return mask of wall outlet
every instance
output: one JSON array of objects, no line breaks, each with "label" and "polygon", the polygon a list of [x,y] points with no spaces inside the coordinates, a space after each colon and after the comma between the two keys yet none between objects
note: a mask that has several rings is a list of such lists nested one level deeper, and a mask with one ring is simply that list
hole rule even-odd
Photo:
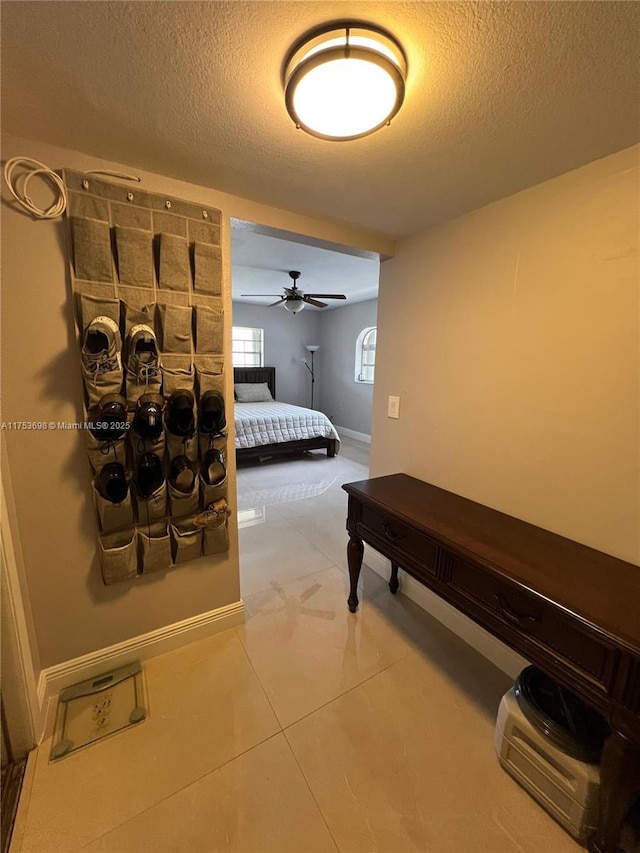
[{"label": "wall outlet", "polygon": [[397,396],[388,396],[388,418],[399,419],[399,412],[400,398]]}]

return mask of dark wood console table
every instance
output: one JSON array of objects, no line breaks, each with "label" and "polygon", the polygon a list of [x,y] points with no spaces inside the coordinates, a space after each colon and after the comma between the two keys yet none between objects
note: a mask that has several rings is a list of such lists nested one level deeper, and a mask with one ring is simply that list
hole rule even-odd
[{"label": "dark wood console table", "polygon": [[599,826],[587,844],[591,853],[615,853],[622,823],[640,788],[640,568],[406,475],[398,474],[344,485],[348,497],[348,561],[350,577],[349,609],[354,613],[358,605],[357,588],[365,542],[391,560],[391,592],[398,590],[398,566],[605,715],[612,729],[602,756]]}]

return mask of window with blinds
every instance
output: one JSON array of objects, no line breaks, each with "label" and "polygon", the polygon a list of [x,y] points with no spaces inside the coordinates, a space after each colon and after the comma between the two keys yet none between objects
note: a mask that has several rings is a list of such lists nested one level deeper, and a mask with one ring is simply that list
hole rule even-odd
[{"label": "window with blinds", "polygon": [[234,367],[264,367],[264,329],[258,328],[240,327],[232,326],[232,362]]}]

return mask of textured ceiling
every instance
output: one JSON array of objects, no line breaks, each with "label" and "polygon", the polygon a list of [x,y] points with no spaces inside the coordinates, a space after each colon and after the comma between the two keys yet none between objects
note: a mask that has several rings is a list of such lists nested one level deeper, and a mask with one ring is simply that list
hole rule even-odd
[{"label": "textured ceiling", "polygon": [[[3,129],[10,133],[62,145],[288,209],[365,227],[386,235],[407,235],[635,143],[639,139],[638,66],[639,2],[270,2],[163,2],[12,2],[2,3],[2,61]],[[331,144],[296,131],[286,112],[282,96],[281,65],[290,46],[309,28],[346,15],[388,28],[404,44],[409,66],[405,104],[391,126],[363,140]]]}]

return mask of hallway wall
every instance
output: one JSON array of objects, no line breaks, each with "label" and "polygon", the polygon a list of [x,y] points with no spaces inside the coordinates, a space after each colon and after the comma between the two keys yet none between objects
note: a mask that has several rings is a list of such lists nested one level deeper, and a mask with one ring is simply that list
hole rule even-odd
[{"label": "hallway wall", "polygon": [[[373,476],[402,471],[625,560],[640,562],[640,397],[638,312],[640,260],[638,191],[640,145],[590,164],[397,244],[395,257],[381,265],[378,348],[374,404],[371,470]],[[387,419],[387,395],[400,395],[400,420]]]},{"label": "hallway wall", "polygon": [[[96,525],[82,431],[60,430],[6,430],[6,461],[2,472],[14,497],[15,531],[24,560],[25,581],[41,667],[50,666],[224,606],[240,599],[236,526],[230,525],[231,543],[228,558],[200,559],[163,573],[108,587],[103,586],[96,551]],[[20,422],[82,421],[81,383],[71,307],[66,255],[66,224],[63,220],[35,221],[15,205],[3,185],[2,228],[2,421]],[[142,177],[142,188],[220,208],[222,212],[225,311],[231,313],[229,274],[229,218],[234,217],[369,250],[392,253],[392,243],[367,232],[290,213],[198,186],[137,170]],[[87,155],[32,141],[9,138],[3,139],[3,157],[24,156],[35,158],[55,169],[66,167],[79,170],[105,168],[132,173],[132,168]],[[230,506],[235,511],[235,473],[230,455]],[[34,182],[29,191],[43,206],[52,203]],[[231,323],[227,322],[226,352],[229,365]],[[227,399],[232,397],[232,372],[227,370]]]}]

